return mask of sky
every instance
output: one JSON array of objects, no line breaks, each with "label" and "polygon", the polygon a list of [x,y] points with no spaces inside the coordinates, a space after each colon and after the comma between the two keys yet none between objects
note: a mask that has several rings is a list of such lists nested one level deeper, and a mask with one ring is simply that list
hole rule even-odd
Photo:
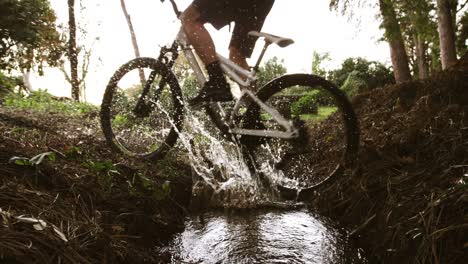
[{"label": "sky", "polygon": [[[314,51],[321,53],[329,52],[331,59],[325,66],[329,69],[337,68],[345,58],[358,56],[388,64],[390,63],[388,44],[377,41],[383,36],[375,17],[377,10],[370,8],[359,11],[359,23],[355,20],[349,21],[347,17],[329,9],[329,0],[276,0],[274,5],[261,31],[294,39],[295,43],[285,48],[280,48],[272,45],[267,52],[264,61],[274,56],[283,59],[289,73],[305,72],[310,73]],[[81,0],[76,3],[77,21],[86,31],[86,35],[79,35],[78,41],[92,48],[92,56],[89,73],[86,80],[88,102],[99,104],[106,85],[113,72],[121,65],[134,57],[134,53],[127,24],[120,5],[120,0]],[[127,10],[131,16],[140,49],[141,56],[157,57],[161,46],[172,43],[181,25],[173,13],[169,0],[162,4],[159,0],[126,0]],[[65,80],[62,73],[56,69],[46,69],[44,77],[40,77],[34,74],[31,80],[34,88],[46,88],[52,93],[59,96],[70,96],[70,86]],[[214,40],[217,50],[222,55],[227,56],[230,37],[229,27],[225,27],[218,31],[208,25],[207,27]],[[49,0],[58,18],[58,24],[67,24],[68,18],[67,1],[59,0]],[[182,11],[190,4],[192,0],[175,0]],[[259,40],[251,58],[256,57],[262,46]],[[80,4],[86,8],[81,11]],[[254,65],[255,60],[249,62]]]}]

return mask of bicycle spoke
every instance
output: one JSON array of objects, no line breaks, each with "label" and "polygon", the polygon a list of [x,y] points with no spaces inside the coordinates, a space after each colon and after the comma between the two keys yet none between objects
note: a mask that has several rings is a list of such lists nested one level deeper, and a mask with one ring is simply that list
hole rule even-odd
[{"label": "bicycle spoke", "polygon": [[[165,68],[153,59],[147,58],[137,58],[122,66],[114,75],[106,90],[101,111],[101,120],[104,132],[109,143],[116,149],[129,155],[136,156],[161,158],[170,146],[174,144],[177,137],[174,126],[181,127],[182,103],[177,99],[181,97],[180,88],[172,73],[165,71]],[[144,76],[148,76],[146,80],[139,79],[139,70],[144,70]]]}]

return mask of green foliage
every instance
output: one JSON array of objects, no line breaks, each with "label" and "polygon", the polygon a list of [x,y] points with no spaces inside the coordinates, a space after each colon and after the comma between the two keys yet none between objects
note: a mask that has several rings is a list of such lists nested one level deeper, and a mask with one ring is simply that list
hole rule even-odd
[{"label": "green foliage", "polygon": [[312,114],[317,112],[317,94],[319,93],[318,89],[313,91],[303,96],[298,100],[295,102],[291,104],[291,114],[295,115],[308,114]]},{"label": "green foliage", "polygon": [[130,122],[130,121],[127,115],[119,114],[117,114],[111,121],[113,127],[120,128],[129,126]]},{"label": "green foliage", "polygon": [[22,84],[23,83],[21,78],[20,77],[8,76],[4,74],[0,71],[0,98],[4,97],[7,94],[13,92],[15,87]]},{"label": "green foliage", "polygon": [[165,181],[164,183],[160,185],[160,188],[157,188],[153,193],[153,198],[159,201],[164,199],[169,196],[170,192],[171,192],[170,181]]},{"label": "green foliage", "polygon": [[348,76],[348,77],[344,83],[341,87],[341,88],[346,94],[350,99],[359,93],[362,92],[366,89],[367,85],[366,81],[359,77],[359,72],[355,71],[352,71]]},{"label": "green foliage", "polygon": [[317,108],[317,113],[313,114],[304,114],[299,117],[303,120],[310,120],[314,122],[319,122],[324,120],[337,111],[338,108],[334,106],[321,106]]},{"label": "green foliage", "polygon": [[129,181],[129,191],[131,195],[139,198],[146,197],[150,197],[155,201],[160,201],[165,199],[170,196],[171,190],[171,181],[167,180],[160,184],[142,174],[137,174],[131,183]]},{"label": "green foliage", "polygon": [[100,161],[98,161],[88,160],[86,164],[87,164],[88,168],[91,172],[96,174],[99,185],[108,193],[110,193],[114,185],[114,174],[118,174],[117,168],[115,166],[110,160]]},{"label": "green foliage", "polygon": [[188,98],[193,98],[197,94],[199,89],[197,80],[193,71],[190,66],[189,62],[185,56],[182,52],[177,59],[173,67],[173,71],[178,79],[182,82],[181,88],[182,88],[184,96]]},{"label": "green foliage", "polygon": [[317,113],[317,109],[324,106],[331,106],[335,105],[335,102],[328,92],[320,89],[315,89],[310,91],[305,94],[295,102],[291,104],[291,113],[294,115],[309,114],[313,114]]},{"label": "green foliage", "polygon": [[332,82],[339,87],[342,87],[348,79],[348,77],[352,74],[352,78],[355,80],[359,79],[367,83],[362,87],[358,87],[361,91],[366,89],[370,90],[379,87],[395,82],[392,71],[387,67],[381,63],[373,61],[369,61],[363,58],[357,57],[359,58],[349,58],[344,61],[339,69],[333,70],[329,72],[329,77]]},{"label": "green foliage", "polygon": [[323,67],[323,63],[331,60],[330,55],[327,51],[327,53],[322,53],[322,54],[315,51],[314,51],[313,55],[312,66],[312,72],[315,76],[316,75],[323,77],[326,77],[327,73],[326,69]]},{"label": "green foliage", "polygon": [[280,60],[276,57],[274,57],[269,60],[262,66],[260,66],[257,75],[258,80],[257,81],[257,87],[261,87],[271,80],[277,77],[284,75],[287,71],[286,67],[284,65],[284,60]]},{"label": "green foliage", "polygon": [[89,160],[87,163],[88,167],[92,172],[97,173],[102,173],[107,174],[117,172],[115,165],[110,160],[102,161],[95,161]]},{"label": "green foliage", "polygon": [[65,152],[65,156],[69,159],[76,159],[84,154],[84,152],[82,148],[78,146],[72,146]]},{"label": "green foliage", "polygon": [[39,90],[31,93],[29,96],[25,97],[21,95],[11,93],[4,97],[4,105],[11,108],[23,109],[27,109],[42,112],[58,112],[71,115],[75,114],[80,115],[92,112],[97,111],[97,107],[93,105],[86,103],[74,102],[67,100],[60,100],[49,93],[45,90]]},{"label": "green foliage", "polygon": [[37,65],[41,74],[43,62],[55,66],[64,50],[64,46],[56,29],[55,23],[56,19],[55,13],[52,9],[48,0],[1,0],[0,5],[0,69],[29,69]]},{"label": "green foliage", "polygon": [[182,90],[184,91],[184,95],[188,97],[188,98],[192,98],[197,95],[198,89],[197,91],[198,83],[195,76],[192,74],[187,74],[183,80]]}]

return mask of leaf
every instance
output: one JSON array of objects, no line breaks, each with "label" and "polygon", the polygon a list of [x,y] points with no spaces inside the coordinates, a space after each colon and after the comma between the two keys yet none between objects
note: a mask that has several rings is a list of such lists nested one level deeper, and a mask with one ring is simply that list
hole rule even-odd
[{"label": "leaf", "polygon": [[28,158],[15,156],[11,158],[10,157],[9,163],[13,163],[17,165],[24,166],[32,166],[32,165]]},{"label": "leaf", "polygon": [[51,152],[46,152],[37,155],[30,159],[30,162],[35,165],[37,165],[41,164],[45,157],[51,157],[49,156],[53,155],[53,160],[55,160],[55,153]]},{"label": "leaf", "polygon": [[68,242],[68,240],[64,234],[59,230],[57,226],[53,225],[52,226],[54,231],[59,237],[61,239],[65,242]]},{"label": "leaf", "polygon": [[56,154],[53,152],[52,151],[50,155],[48,155],[48,160],[51,161],[55,161],[56,159]]},{"label": "leaf", "polygon": [[153,184],[152,180],[151,180],[145,176],[144,175],[140,175],[140,179],[143,187],[146,189],[151,189],[153,188]]},{"label": "leaf", "polygon": [[13,162],[17,165],[24,166],[33,166],[33,164],[27,159],[18,159]]},{"label": "leaf", "polygon": [[29,223],[33,224],[33,228],[36,230],[40,231],[44,230],[47,226],[47,223],[44,221],[40,219],[29,217],[25,217],[21,215],[22,216],[15,217],[19,222],[28,223]]},{"label": "leaf", "polygon": [[33,224],[33,228],[38,231],[42,231],[43,230],[47,227],[47,223],[42,220],[37,220],[40,221],[36,224]]}]

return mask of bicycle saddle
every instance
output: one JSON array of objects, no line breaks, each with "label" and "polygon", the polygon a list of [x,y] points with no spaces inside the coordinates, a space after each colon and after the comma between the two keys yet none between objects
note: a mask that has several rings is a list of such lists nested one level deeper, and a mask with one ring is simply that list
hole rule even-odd
[{"label": "bicycle saddle", "polygon": [[289,38],[285,38],[278,36],[266,33],[259,32],[255,31],[250,31],[248,34],[248,35],[258,37],[262,37],[264,38],[266,42],[276,44],[281,47],[286,47],[294,43],[294,41],[293,40]]}]

